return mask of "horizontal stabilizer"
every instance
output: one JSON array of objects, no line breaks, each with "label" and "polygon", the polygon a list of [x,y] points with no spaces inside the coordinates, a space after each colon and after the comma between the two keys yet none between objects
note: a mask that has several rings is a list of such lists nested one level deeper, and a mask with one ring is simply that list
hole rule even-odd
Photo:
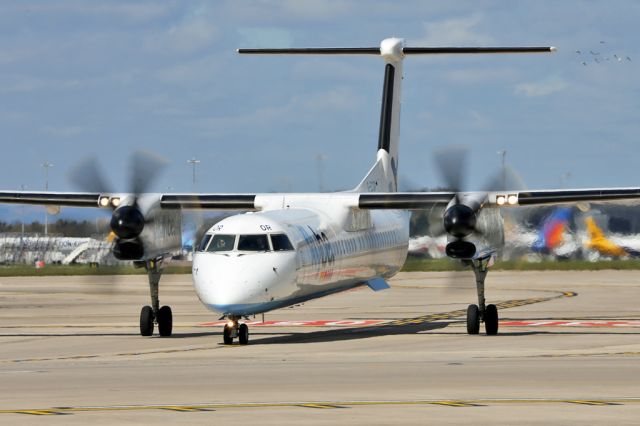
[{"label": "horizontal stabilizer", "polygon": [[[402,47],[402,53],[406,55],[418,55],[467,54],[491,54],[532,53],[546,53],[553,52],[557,49],[553,47]],[[241,48],[236,50],[240,54],[275,54],[298,55],[318,54],[323,55],[381,55],[380,47],[359,47],[353,48],[331,47],[329,48]]]},{"label": "horizontal stabilizer", "polygon": [[380,278],[376,278],[365,282],[367,283],[365,284],[372,290],[377,292],[378,291],[384,290],[390,288],[390,286],[384,279]]}]

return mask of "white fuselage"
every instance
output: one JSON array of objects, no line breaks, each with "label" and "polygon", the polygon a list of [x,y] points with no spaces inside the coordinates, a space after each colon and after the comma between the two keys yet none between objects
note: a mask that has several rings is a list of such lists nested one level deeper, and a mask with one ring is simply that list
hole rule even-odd
[{"label": "white fuselage", "polygon": [[[396,274],[405,262],[409,236],[409,212],[396,210],[364,211],[328,203],[324,205],[292,207],[236,215],[223,220],[209,230],[193,259],[193,277],[195,289],[202,303],[210,309],[226,315],[249,315],[268,311],[356,287],[376,278],[386,279]],[[268,246],[250,246],[252,240],[268,242]],[[291,245],[283,244],[283,234]]]}]

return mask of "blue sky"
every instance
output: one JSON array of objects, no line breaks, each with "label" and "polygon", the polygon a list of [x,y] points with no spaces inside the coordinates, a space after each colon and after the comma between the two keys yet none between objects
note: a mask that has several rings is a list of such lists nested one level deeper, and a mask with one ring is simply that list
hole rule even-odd
[{"label": "blue sky", "polygon": [[640,3],[633,1],[274,1],[40,1],[3,1],[0,5],[0,130],[2,149],[0,157],[0,188],[44,188],[43,161],[51,161],[49,189],[75,190],[66,177],[69,170],[86,156],[97,155],[115,190],[126,190],[128,155],[135,149],[153,150],[170,161],[152,189],[158,191],[191,191],[191,170],[185,161],[194,156],[199,158],[197,191],[205,192],[308,191],[318,190],[317,154],[324,154],[324,187],[331,189],[350,189],[363,176],[375,157],[383,70],[382,60],[375,57],[247,57],[234,54],[237,47],[376,46],[386,36],[404,37],[410,46],[554,45],[560,50],[554,55],[412,58],[405,60],[399,175],[413,186],[434,187],[443,184],[433,169],[433,149],[455,143],[471,147],[469,189],[480,189],[489,175],[499,170],[498,150],[507,150],[507,162],[518,171],[529,188],[558,188],[563,174],[571,172],[566,186],[640,186],[638,166],[640,124],[639,35]]}]

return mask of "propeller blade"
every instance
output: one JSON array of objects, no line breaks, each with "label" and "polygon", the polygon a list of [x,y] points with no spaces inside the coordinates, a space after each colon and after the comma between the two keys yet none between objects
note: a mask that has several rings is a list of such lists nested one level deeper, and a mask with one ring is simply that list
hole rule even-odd
[{"label": "propeller blade", "polygon": [[89,157],[78,164],[69,172],[68,177],[69,181],[80,190],[87,192],[110,193],[109,185],[103,177],[97,160],[95,157]]},{"label": "propeller blade", "polygon": [[521,176],[510,166],[505,166],[504,170],[500,170],[493,174],[483,187],[483,191],[488,192],[511,190],[517,190],[515,191],[525,190],[526,186]]},{"label": "propeller blade", "polygon": [[147,151],[137,151],[132,155],[131,162],[131,191],[136,197],[141,194],[146,192],[151,185],[154,179],[166,165],[167,161],[158,155]]},{"label": "propeller blade", "polygon": [[465,187],[465,181],[466,173],[468,169],[467,164],[467,160],[468,148],[464,146],[453,146],[436,150],[434,154],[434,159],[437,167],[447,187],[451,190],[457,192],[463,191]]}]

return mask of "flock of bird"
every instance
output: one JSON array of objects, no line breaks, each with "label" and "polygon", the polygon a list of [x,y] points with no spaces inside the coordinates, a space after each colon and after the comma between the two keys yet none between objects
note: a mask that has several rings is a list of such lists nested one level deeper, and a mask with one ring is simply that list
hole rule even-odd
[{"label": "flock of bird", "polygon": [[[575,53],[580,56],[582,66],[586,66],[593,61],[594,63],[598,64],[608,62],[632,62],[631,56],[614,54],[612,55],[605,55],[600,52],[592,50],[589,50],[588,54],[586,52],[583,56],[583,52],[581,50],[576,50]],[[606,44],[605,41],[600,41],[601,47]],[[587,56],[589,53],[591,57]]]}]

